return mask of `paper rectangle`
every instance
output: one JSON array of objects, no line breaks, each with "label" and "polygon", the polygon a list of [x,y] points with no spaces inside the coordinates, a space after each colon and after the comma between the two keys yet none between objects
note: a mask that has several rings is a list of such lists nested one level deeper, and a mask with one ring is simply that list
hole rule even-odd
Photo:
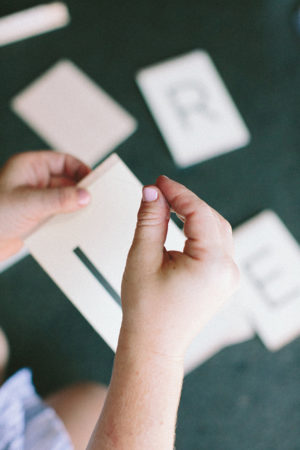
[{"label": "paper rectangle", "polygon": [[136,78],[139,87],[153,115],[175,161],[179,166],[184,167],[191,165],[212,157],[247,145],[250,139],[250,134],[215,67],[209,55],[205,51],[196,50],[187,54],[150,67],[139,71]]},{"label": "paper rectangle", "polygon": [[41,5],[0,18],[0,46],[2,46],[31,37],[32,36],[37,35],[57,29],[66,25],[69,23],[70,19],[69,13],[66,5],[61,2],[55,2],[45,5]]},{"label": "paper rectangle", "polygon": [[228,300],[225,303],[221,310],[215,314],[205,326],[191,344],[186,352],[184,364],[185,370],[185,374],[189,373],[198,366],[226,347],[231,345],[238,344],[253,338],[255,334],[255,332],[248,319],[243,308],[243,303],[247,295],[249,295],[249,286],[247,280],[243,278],[241,281],[239,290]]},{"label": "paper rectangle", "polygon": [[12,104],[13,110],[39,134],[55,150],[69,153],[82,160],[92,166],[98,162],[135,131],[137,124],[134,118],[129,114],[102,89],[70,61],[62,60],[54,66],[13,99]]},{"label": "paper rectangle", "polygon": [[300,246],[276,214],[271,211],[265,211],[238,228],[234,233],[236,250],[236,257],[240,267],[251,286],[253,295],[248,297],[243,306],[255,328],[268,349],[277,350],[288,343],[300,334]]},{"label": "paper rectangle", "polygon": [[[79,184],[90,191],[92,198],[91,205],[77,212],[52,218],[27,238],[26,244],[33,256],[112,349],[116,350],[117,343],[122,316],[120,302],[111,294],[113,292],[120,297],[121,282],[128,252],[132,241],[136,223],[137,212],[141,201],[141,184],[115,153]],[[176,250],[182,250],[185,239],[181,230],[171,220],[166,245]],[[104,277],[106,284],[101,283]]]}]

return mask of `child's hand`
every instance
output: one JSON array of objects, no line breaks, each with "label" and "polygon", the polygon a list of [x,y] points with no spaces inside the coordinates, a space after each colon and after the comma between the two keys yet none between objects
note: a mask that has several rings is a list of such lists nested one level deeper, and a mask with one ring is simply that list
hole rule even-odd
[{"label": "child's hand", "polygon": [[[146,187],[143,192],[143,199],[138,216],[138,221],[134,239],[128,258],[122,285],[123,320],[120,344],[139,346],[148,351],[164,355],[171,358],[183,358],[186,347],[207,321],[234,291],[238,285],[239,273],[233,259],[233,244],[231,227],[227,221],[198,197],[182,185],[162,176],[156,181],[156,186]],[[167,252],[164,248],[170,211],[170,206],[184,222],[184,231],[187,238],[183,253],[172,251]]]},{"label": "child's hand", "polygon": [[20,249],[23,244],[21,240],[41,222],[53,214],[74,211],[86,205],[90,198],[87,191],[75,187],[76,183],[90,172],[90,168],[70,155],[61,154],[51,151],[25,153],[14,156],[7,162],[0,172],[0,260],[5,259]]}]

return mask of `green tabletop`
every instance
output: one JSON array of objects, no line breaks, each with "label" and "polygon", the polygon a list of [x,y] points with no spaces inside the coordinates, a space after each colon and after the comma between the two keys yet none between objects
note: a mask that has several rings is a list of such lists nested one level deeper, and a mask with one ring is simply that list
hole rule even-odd
[{"label": "green tabletop", "polygon": [[[159,174],[164,173],[188,186],[224,215],[235,226],[266,208],[272,208],[282,219],[300,242],[299,172],[300,166],[300,95],[300,39],[293,31],[291,16],[294,2],[289,0],[254,0],[250,1],[224,0],[151,0],[92,0],[86,1],[66,0],[73,21],[67,28],[0,48],[0,164],[15,152],[48,147],[45,143],[11,111],[9,104],[12,97],[61,58],[68,58],[81,68],[138,119],[138,131],[117,149],[118,153],[143,183],[152,183]],[[300,448],[300,341],[296,340],[276,353],[270,353],[257,338],[246,343],[225,349],[185,378],[179,414],[176,448],[182,450],[295,450]],[[9,335],[12,354],[9,369],[10,374],[22,366],[32,367],[37,388],[42,395],[71,381],[86,379],[109,382],[113,358],[111,351],[31,257],[27,258],[0,276],[0,323]],[[176,168],[160,134],[135,84],[134,74],[140,68],[196,48],[205,49],[211,55],[251,132],[252,140],[246,148],[229,153],[183,170]],[[26,0],[1,0],[0,16],[38,4]]]}]

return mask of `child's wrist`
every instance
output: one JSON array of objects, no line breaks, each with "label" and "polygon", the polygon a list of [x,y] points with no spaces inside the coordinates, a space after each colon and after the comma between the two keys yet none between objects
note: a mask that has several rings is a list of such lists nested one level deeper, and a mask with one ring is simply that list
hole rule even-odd
[{"label": "child's wrist", "polygon": [[132,353],[137,357],[147,355],[147,358],[154,360],[163,364],[183,367],[184,357],[184,350],[175,347],[177,346],[171,342],[171,340],[156,334],[155,334],[154,330],[152,334],[148,331],[142,330],[138,331],[132,329],[123,323],[121,329],[119,338],[118,349],[119,352],[125,352],[128,354]]}]

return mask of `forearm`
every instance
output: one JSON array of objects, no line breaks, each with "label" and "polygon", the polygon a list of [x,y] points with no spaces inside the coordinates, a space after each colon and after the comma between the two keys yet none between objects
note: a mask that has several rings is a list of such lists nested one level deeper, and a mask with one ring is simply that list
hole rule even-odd
[{"label": "forearm", "polygon": [[139,344],[122,337],[122,331],[115,359],[114,369],[107,399],[102,413],[89,445],[89,450],[102,449],[100,450],[119,449],[142,450],[155,450],[160,449],[173,450],[177,412],[181,391],[183,375],[183,361],[166,359],[163,355],[149,352]]}]

